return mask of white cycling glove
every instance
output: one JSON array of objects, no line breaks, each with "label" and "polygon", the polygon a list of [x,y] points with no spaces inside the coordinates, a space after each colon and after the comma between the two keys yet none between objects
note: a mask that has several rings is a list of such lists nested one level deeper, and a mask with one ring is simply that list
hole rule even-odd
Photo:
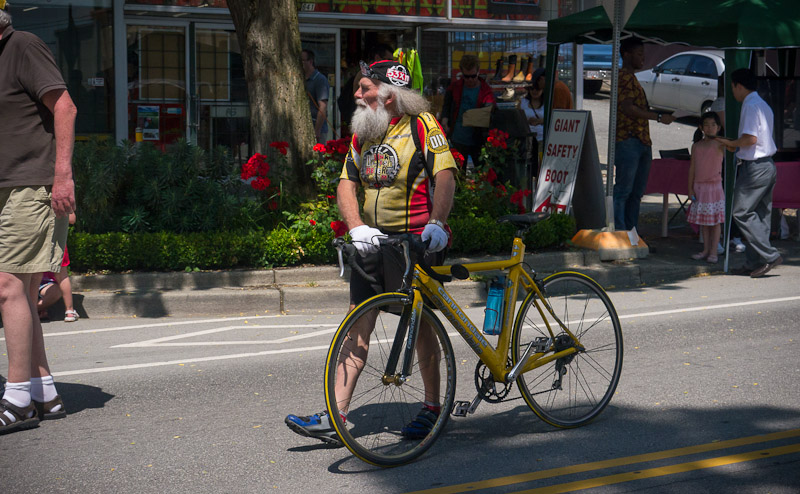
[{"label": "white cycling glove", "polygon": [[430,240],[430,243],[427,250],[431,252],[438,252],[442,250],[447,246],[448,240],[448,233],[440,226],[433,223],[428,223],[425,227],[421,235],[421,238],[423,242]]},{"label": "white cycling glove", "polygon": [[375,228],[372,228],[367,225],[363,224],[349,231],[353,244],[362,256],[368,254],[377,252],[379,247],[379,239],[387,237],[381,231]]}]

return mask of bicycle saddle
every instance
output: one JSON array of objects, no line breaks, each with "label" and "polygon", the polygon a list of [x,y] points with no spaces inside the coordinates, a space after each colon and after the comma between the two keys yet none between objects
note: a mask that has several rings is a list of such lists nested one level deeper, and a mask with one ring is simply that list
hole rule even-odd
[{"label": "bicycle saddle", "polygon": [[509,222],[519,228],[524,228],[529,227],[550,217],[550,212],[531,212],[531,213],[512,215],[508,215],[498,218],[497,222],[500,223]]}]

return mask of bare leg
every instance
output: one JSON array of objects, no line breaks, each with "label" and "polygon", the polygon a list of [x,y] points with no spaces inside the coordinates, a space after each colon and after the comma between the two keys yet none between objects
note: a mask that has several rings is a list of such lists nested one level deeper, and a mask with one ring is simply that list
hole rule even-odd
[{"label": "bare leg", "polygon": [[[350,338],[352,343],[342,347],[338,363],[335,391],[338,401],[338,407],[341,412],[347,413],[352,395],[359,377],[365,366],[368,353],[370,336],[373,331],[378,312],[376,310],[359,320],[350,332]],[[356,305],[350,305],[350,312],[354,309]]]},{"label": "bare leg", "polygon": [[31,377],[45,377],[50,375],[45,349],[41,323],[38,314],[37,304],[38,298],[38,289],[41,278],[41,272],[31,277],[28,286],[28,303],[32,321],[32,344],[30,368]]},{"label": "bare leg", "polygon": [[71,283],[68,273],[68,267],[62,266],[60,271],[54,275],[61,291],[65,305],[65,310],[74,310]]},{"label": "bare leg", "polygon": [[[37,302],[37,314],[45,310],[49,307],[57,302],[62,296],[61,290],[57,284],[50,284],[38,291],[39,296],[33,295],[32,296],[36,296]],[[39,284],[32,281],[35,286],[34,288],[38,289]]]},{"label": "bare leg", "polygon": [[703,253],[704,253],[706,257],[711,256],[716,256],[716,248],[718,240],[716,240],[712,237],[711,232],[712,227],[703,225],[705,226],[701,226],[703,231],[704,249]]},{"label": "bare leg", "polygon": [[721,235],[722,225],[718,223],[716,225],[709,227],[709,236],[712,240],[713,250],[712,248],[712,253],[716,254],[716,246],[719,244]]},{"label": "bare leg", "polygon": [[0,273],[0,312],[2,316],[5,333],[9,365],[7,378],[9,382],[25,382],[30,380],[31,374],[31,357],[33,342],[32,330],[33,326],[32,315],[39,319],[34,306],[33,310],[26,291],[32,278],[32,274],[18,274]]},{"label": "bare leg", "polygon": [[440,364],[441,358],[440,343],[429,323],[423,320],[419,332],[416,345],[416,349],[420,365],[420,370],[425,390],[425,402],[440,404]]}]

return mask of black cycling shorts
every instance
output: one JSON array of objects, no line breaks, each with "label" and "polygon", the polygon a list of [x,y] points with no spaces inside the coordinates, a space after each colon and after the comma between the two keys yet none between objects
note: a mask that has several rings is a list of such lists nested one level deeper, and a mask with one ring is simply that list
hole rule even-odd
[{"label": "black cycling shorts", "polygon": [[[357,262],[364,270],[368,274],[376,279],[378,283],[374,285],[367,281],[356,271],[351,271],[350,286],[350,303],[356,305],[378,294],[397,291],[402,285],[402,277],[406,266],[401,246],[384,246],[377,253],[369,254],[365,256],[357,255]],[[439,252],[433,253],[429,252],[425,254],[424,259],[430,266],[436,266],[444,264],[448,248]],[[417,263],[415,254],[411,253],[412,263]],[[413,265],[409,275],[409,284],[413,275]]]}]

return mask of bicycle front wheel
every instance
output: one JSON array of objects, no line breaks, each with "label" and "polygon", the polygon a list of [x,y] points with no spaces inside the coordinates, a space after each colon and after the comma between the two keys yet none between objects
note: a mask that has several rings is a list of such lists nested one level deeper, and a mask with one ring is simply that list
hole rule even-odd
[{"label": "bicycle front wheel", "polygon": [[[529,406],[542,420],[556,427],[569,428],[583,425],[598,416],[608,404],[617,386],[621,372],[623,357],[623,343],[620,323],[614,307],[605,291],[594,280],[579,273],[561,272],[544,279],[544,292],[556,316],[580,342],[582,350],[534,369],[520,376],[517,381],[524,399]],[[517,363],[529,342],[537,338],[550,338],[548,353],[558,352],[576,345],[557,322],[552,319],[543,307],[553,333],[549,333],[535,304],[536,292],[531,292],[520,307],[512,336],[512,360]]]},{"label": "bicycle front wheel", "polygon": [[[326,403],[335,429],[344,445],[357,457],[371,464],[387,467],[404,464],[423,454],[430,447],[446,425],[453,402],[456,381],[453,349],[445,330],[440,321],[428,307],[423,307],[419,333],[414,350],[407,349],[412,305],[406,301],[407,296],[399,293],[388,293],[371,298],[354,309],[345,319],[336,332],[327,357],[325,377]],[[409,426],[421,411],[424,402],[439,403],[442,409],[428,432]],[[406,351],[413,351],[410,372],[407,376],[400,376]],[[398,365],[393,373],[387,376],[387,363],[394,354]],[[395,344],[395,334],[404,335]]]}]

